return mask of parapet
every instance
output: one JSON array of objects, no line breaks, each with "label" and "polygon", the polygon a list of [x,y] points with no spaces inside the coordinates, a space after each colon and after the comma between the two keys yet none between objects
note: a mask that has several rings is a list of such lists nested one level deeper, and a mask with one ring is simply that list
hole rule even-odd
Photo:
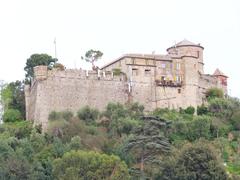
[{"label": "parapet", "polygon": [[97,70],[95,71],[91,70],[73,69],[69,69],[61,70],[53,68],[52,70],[48,70],[47,66],[38,66],[34,67],[34,79],[37,81],[45,80],[48,78],[52,78],[52,79],[56,78],[76,79],[81,79],[88,80],[86,79],[93,80],[106,80],[119,81],[123,81],[127,78],[125,74],[123,73],[118,74],[114,74],[114,72],[110,71]]},{"label": "parapet", "polygon": [[43,65],[39,66],[34,67],[34,79],[37,80],[43,80],[47,79],[48,67]]}]

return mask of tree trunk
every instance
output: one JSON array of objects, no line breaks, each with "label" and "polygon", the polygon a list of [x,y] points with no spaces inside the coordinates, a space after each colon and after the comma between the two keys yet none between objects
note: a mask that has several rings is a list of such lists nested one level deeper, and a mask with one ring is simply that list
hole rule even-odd
[{"label": "tree trunk", "polygon": [[142,180],[146,179],[144,177],[144,158],[142,153],[141,158],[140,168],[141,174],[141,180]]}]

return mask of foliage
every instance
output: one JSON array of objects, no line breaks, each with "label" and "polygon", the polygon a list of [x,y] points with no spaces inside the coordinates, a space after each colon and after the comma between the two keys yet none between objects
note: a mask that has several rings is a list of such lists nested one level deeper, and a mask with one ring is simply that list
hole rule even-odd
[{"label": "foliage", "polygon": [[25,117],[25,103],[24,86],[24,82],[18,81],[17,79],[17,81],[9,83],[10,84],[5,85],[1,92],[1,100],[4,107],[5,112],[6,111],[9,109],[14,109],[19,111],[23,120]]},{"label": "foliage", "polygon": [[85,57],[81,57],[81,59],[87,61],[85,62],[90,62],[92,64],[92,68],[94,69],[96,68],[95,66],[95,62],[100,59],[103,55],[103,53],[101,51],[97,50],[90,49],[92,50],[88,50],[85,54]]},{"label": "foliage", "polygon": [[[78,113],[76,118],[71,111],[53,112],[49,114],[49,119],[48,130],[41,134],[41,128],[37,127],[33,127],[31,122],[25,121],[6,122],[0,126],[0,179],[37,179],[41,180],[60,179],[81,179],[85,176],[78,177],[80,173],[84,173],[87,179],[115,179],[137,179],[141,178],[152,179],[215,179],[226,179],[226,172],[230,175],[232,179],[239,178],[239,147],[240,140],[239,121],[239,116],[240,104],[238,99],[229,98],[225,99],[213,98],[209,100],[208,106],[198,107],[198,115],[193,115],[192,111],[190,112],[172,110],[168,109],[157,109],[153,112],[149,112],[148,116],[143,112],[144,107],[137,103],[129,103],[125,105],[117,103],[110,103],[102,113],[89,107],[81,109],[81,120]],[[224,160],[225,166],[222,166]]]},{"label": "foliage", "polygon": [[221,162],[218,158],[218,156],[213,147],[204,142],[199,141],[201,142],[199,142],[195,144],[187,144],[181,149],[180,153],[176,155],[176,159],[174,158],[167,159],[163,167],[162,173],[161,176],[162,179],[181,180],[189,179],[193,180],[202,179],[208,180],[213,179],[226,180],[227,178],[228,180],[227,175]]},{"label": "foliage", "polygon": [[82,145],[81,144],[81,138],[78,136],[76,136],[72,138],[70,144],[69,143],[70,149],[75,150],[80,150],[80,149]]},{"label": "foliage", "polygon": [[195,108],[192,106],[187,107],[184,111],[187,115],[188,114],[193,115],[195,112]]},{"label": "foliage", "polygon": [[79,119],[84,121],[88,124],[90,124],[94,123],[97,119],[99,115],[99,111],[96,109],[88,107],[90,106],[86,106],[84,107],[77,112],[78,117]]},{"label": "foliage", "polygon": [[208,111],[208,107],[202,104],[201,106],[197,106],[197,115],[207,115]]},{"label": "foliage", "polygon": [[4,111],[3,117],[3,121],[6,122],[11,122],[20,121],[22,118],[20,111],[15,109],[8,109]]},{"label": "foliage", "polygon": [[60,120],[64,120],[69,121],[72,117],[73,119],[73,113],[71,111],[67,110],[60,112],[53,111],[49,114],[48,119],[48,120],[53,121]]},{"label": "foliage", "polygon": [[239,102],[234,99],[230,99],[214,98],[216,99],[211,99],[209,100],[209,104],[208,108],[210,113],[214,116],[220,117],[222,118],[231,119],[231,118],[233,115],[235,110],[240,108],[239,103]]},{"label": "foliage", "polygon": [[140,164],[141,179],[146,177],[144,170],[144,168],[145,164],[150,163],[155,164],[153,163],[158,163],[158,159],[157,157],[162,153],[166,152],[170,150],[170,145],[167,139],[164,135],[160,130],[162,130],[168,126],[168,123],[164,120],[159,118],[155,118],[150,116],[151,117],[145,117],[144,116],[142,125],[136,129],[132,138],[127,143],[125,148],[127,152],[130,151],[138,152],[137,154],[137,158]]},{"label": "foliage", "polygon": [[206,97],[209,99],[211,99],[214,98],[212,99],[217,98],[223,98],[224,94],[222,89],[216,88],[211,88],[209,89],[208,89],[206,93]]},{"label": "foliage", "polygon": [[54,68],[61,71],[65,70],[65,66],[63,64],[59,63],[55,63],[53,66],[53,68]]},{"label": "foliage", "polygon": [[55,160],[53,164],[53,174],[56,179],[67,179],[65,180],[72,179],[122,179],[126,180],[130,178],[126,164],[123,162],[117,157],[112,155],[110,156],[103,154],[102,154],[95,152],[76,151],[72,151],[67,153],[61,158]]},{"label": "foliage", "polygon": [[49,55],[45,54],[34,54],[32,55],[27,59],[26,64],[24,68],[24,69],[26,72],[26,82],[30,82],[33,77],[34,73],[33,69],[35,66],[44,65],[48,66],[48,67],[50,70],[57,61],[57,59],[53,58]]}]

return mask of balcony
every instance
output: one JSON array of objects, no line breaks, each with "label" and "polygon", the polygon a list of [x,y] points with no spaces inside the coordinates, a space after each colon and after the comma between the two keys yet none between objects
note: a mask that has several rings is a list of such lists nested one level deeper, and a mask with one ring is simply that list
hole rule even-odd
[{"label": "balcony", "polygon": [[171,81],[163,80],[155,80],[155,82],[157,86],[170,87],[181,87],[182,85],[182,80],[181,82],[173,81],[169,80]]}]

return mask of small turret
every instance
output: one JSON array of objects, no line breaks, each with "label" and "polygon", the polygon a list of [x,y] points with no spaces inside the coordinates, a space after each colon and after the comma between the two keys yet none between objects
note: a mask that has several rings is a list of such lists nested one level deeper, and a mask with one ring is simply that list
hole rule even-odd
[{"label": "small turret", "polygon": [[219,88],[222,88],[224,92],[225,96],[227,93],[227,82],[228,76],[227,76],[218,69],[216,69],[213,75],[214,76],[218,79],[218,84]]},{"label": "small turret", "polygon": [[47,79],[47,75],[48,67],[43,65],[38,66],[34,67],[34,79],[37,80],[43,80]]}]

